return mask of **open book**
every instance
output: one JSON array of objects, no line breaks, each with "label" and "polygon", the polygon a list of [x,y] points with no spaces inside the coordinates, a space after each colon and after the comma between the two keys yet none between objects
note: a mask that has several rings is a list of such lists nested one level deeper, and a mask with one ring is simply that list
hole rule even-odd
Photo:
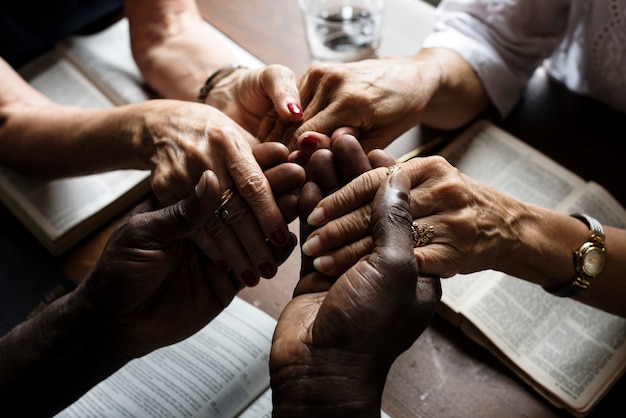
[{"label": "open book", "polygon": [[[442,281],[441,315],[460,327],[472,338],[491,351],[523,379],[553,403],[577,416],[585,416],[621,376],[626,368],[626,320],[568,299],[552,296],[536,285],[506,275],[500,272],[489,270],[466,275],[459,275]],[[626,228],[626,210],[599,184],[586,181],[526,144],[487,121],[481,120],[471,126],[440,152],[462,172],[515,198],[567,213],[587,212],[606,225]]]},{"label": "open book", "polygon": [[[0,199],[48,250],[55,255],[61,254],[104,223],[125,209],[150,190],[149,171],[137,170],[121,170],[93,175],[59,179],[51,181],[31,181],[8,169],[0,166]],[[89,108],[104,108],[150,99],[151,95],[141,82],[141,76],[133,61],[128,43],[128,30],[122,22],[109,30],[100,34],[72,39],[58,44],[56,49],[39,57],[19,70],[20,75],[34,87],[57,103]]]},{"label": "open book", "polygon": [[[81,418],[86,416],[97,418],[126,416],[131,417],[158,416],[212,418],[271,418],[272,405],[269,370],[269,354],[276,320],[259,309],[236,296],[231,304],[207,326],[191,337],[176,344],[162,348],[131,362],[95,387],[76,402],[57,415],[57,418]],[[381,411],[382,418],[390,416]]]}]

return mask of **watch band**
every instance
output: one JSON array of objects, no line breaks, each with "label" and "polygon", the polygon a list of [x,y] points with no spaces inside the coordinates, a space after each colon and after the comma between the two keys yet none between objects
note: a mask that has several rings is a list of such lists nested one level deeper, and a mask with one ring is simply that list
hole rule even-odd
[{"label": "watch band", "polygon": [[604,253],[604,248],[605,238],[603,229],[601,223],[593,217],[583,213],[575,213],[570,215],[580,220],[588,226],[589,230],[589,237],[587,241],[580,246],[578,250],[574,251],[574,266],[576,270],[576,274],[572,282],[567,284],[545,289],[545,290],[554,295],[562,297],[570,297],[575,295],[581,290],[589,287],[591,279],[601,272],[603,264],[598,272],[593,275],[588,275],[584,269],[584,262],[583,258],[585,249],[593,248]]}]

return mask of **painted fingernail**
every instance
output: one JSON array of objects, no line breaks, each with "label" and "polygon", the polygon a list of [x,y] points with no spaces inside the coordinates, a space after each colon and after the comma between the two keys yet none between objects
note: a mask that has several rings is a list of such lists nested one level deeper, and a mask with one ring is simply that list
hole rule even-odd
[{"label": "painted fingernail", "polygon": [[335,266],[335,261],[333,257],[329,255],[325,255],[327,256],[322,256],[315,259],[313,262],[315,269],[321,272],[327,271],[331,269]]},{"label": "painted fingernail", "polygon": [[263,277],[267,279],[274,277],[277,271],[277,269],[274,265],[269,262],[266,261],[259,266],[259,270],[261,273],[262,277]]},{"label": "painted fingernail", "polygon": [[318,235],[316,235],[306,240],[302,247],[302,252],[306,255],[308,256],[312,256],[318,253],[321,249],[322,245],[321,246],[321,241]]},{"label": "painted fingernail", "polygon": [[324,211],[322,207],[316,207],[311,213],[308,217],[307,219],[307,223],[312,226],[320,226],[324,221],[325,220],[324,215]]},{"label": "painted fingernail", "polygon": [[249,270],[245,270],[247,271],[242,272],[241,277],[242,281],[244,282],[246,286],[251,287],[253,287],[257,285],[259,281],[259,278],[253,273]]},{"label": "painted fingernail", "polygon": [[287,107],[291,114],[298,115],[302,114],[302,108],[296,103],[289,103],[288,102]]},{"label": "painted fingernail", "polygon": [[218,260],[217,263],[220,269],[227,273],[231,270],[229,264],[224,261],[226,260]]},{"label": "painted fingernail", "polygon": [[314,137],[309,136],[305,136],[302,140],[300,147],[305,151],[311,153],[316,150],[318,143],[318,139]]},{"label": "painted fingernail", "polygon": [[287,243],[287,236],[284,230],[278,230],[271,233],[270,237],[272,241],[275,245],[281,246]]}]

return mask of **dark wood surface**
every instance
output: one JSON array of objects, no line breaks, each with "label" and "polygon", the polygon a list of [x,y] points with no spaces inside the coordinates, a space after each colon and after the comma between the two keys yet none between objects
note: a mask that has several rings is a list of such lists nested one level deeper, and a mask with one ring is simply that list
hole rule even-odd
[{"label": "dark wood surface", "polygon": [[[383,409],[394,418],[425,417],[559,417],[568,415],[551,405],[511,372],[490,354],[440,317],[435,317],[431,325],[412,347],[397,360],[390,373],[383,397]],[[612,112],[596,103],[570,93],[538,74],[531,84],[529,91],[511,117],[501,123],[504,127],[586,178],[596,180],[604,185],[624,203],[626,199],[625,186],[613,167],[623,160],[624,153],[617,143],[626,136],[624,115]],[[300,75],[308,66],[310,61],[296,0],[199,0],[203,16],[212,24],[265,63],[284,63]],[[419,38],[432,27],[433,12],[418,0],[391,0],[382,50],[386,53],[413,52],[419,48]],[[262,281],[258,287],[243,290],[240,296],[277,318],[290,297],[298,275],[300,258],[297,252],[281,267],[275,279]],[[56,261],[60,269],[79,282],[94,264],[116,223],[112,222]],[[617,398],[626,388],[623,378],[590,416],[615,416],[609,411],[624,410]],[[3,206],[0,210],[3,232],[7,230],[37,246]],[[417,128],[413,146],[422,141],[421,131]],[[298,226],[296,222],[290,226],[296,234]]]},{"label": "dark wood surface", "polygon": [[[517,377],[484,349],[471,341],[456,328],[437,316],[431,325],[410,350],[397,359],[390,373],[383,398],[383,409],[394,418],[425,417],[548,417],[569,416],[564,411],[557,409]],[[510,117],[500,123],[503,127],[585,178],[595,180],[607,187],[622,203],[626,205],[626,187],[615,171],[626,154],[617,143],[626,137],[626,117],[588,99],[571,93],[539,73],[533,79],[525,96]],[[212,24],[265,63],[287,64],[299,76],[311,63],[296,0],[275,0],[271,2],[255,0],[199,0],[203,16]],[[417,0],[390,0],[381,49],[383,55],[416,52],[422,35],[432,28],[434,13]],[[295,254],[281,269],[278,276],[242,293],[243,297],[276,316],[287,301],[296,278],[299,259]],[[589,416],[610,416],[611,407],[624,410],[617,398],[626,386],[624,378]],[[418,132],[413,144],[418,145],[423,140]]]}]

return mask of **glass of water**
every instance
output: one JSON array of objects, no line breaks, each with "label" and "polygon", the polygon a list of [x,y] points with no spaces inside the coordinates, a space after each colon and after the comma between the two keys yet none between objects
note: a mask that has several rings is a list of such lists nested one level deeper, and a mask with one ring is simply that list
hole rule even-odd
[{"label": "glass of water", "polygon": [[350,62],[377,57],[376,53],[379,46],[383,14],[386,0],[298,0],[304,21],[308,44],[313,61],[324,62]]}]

